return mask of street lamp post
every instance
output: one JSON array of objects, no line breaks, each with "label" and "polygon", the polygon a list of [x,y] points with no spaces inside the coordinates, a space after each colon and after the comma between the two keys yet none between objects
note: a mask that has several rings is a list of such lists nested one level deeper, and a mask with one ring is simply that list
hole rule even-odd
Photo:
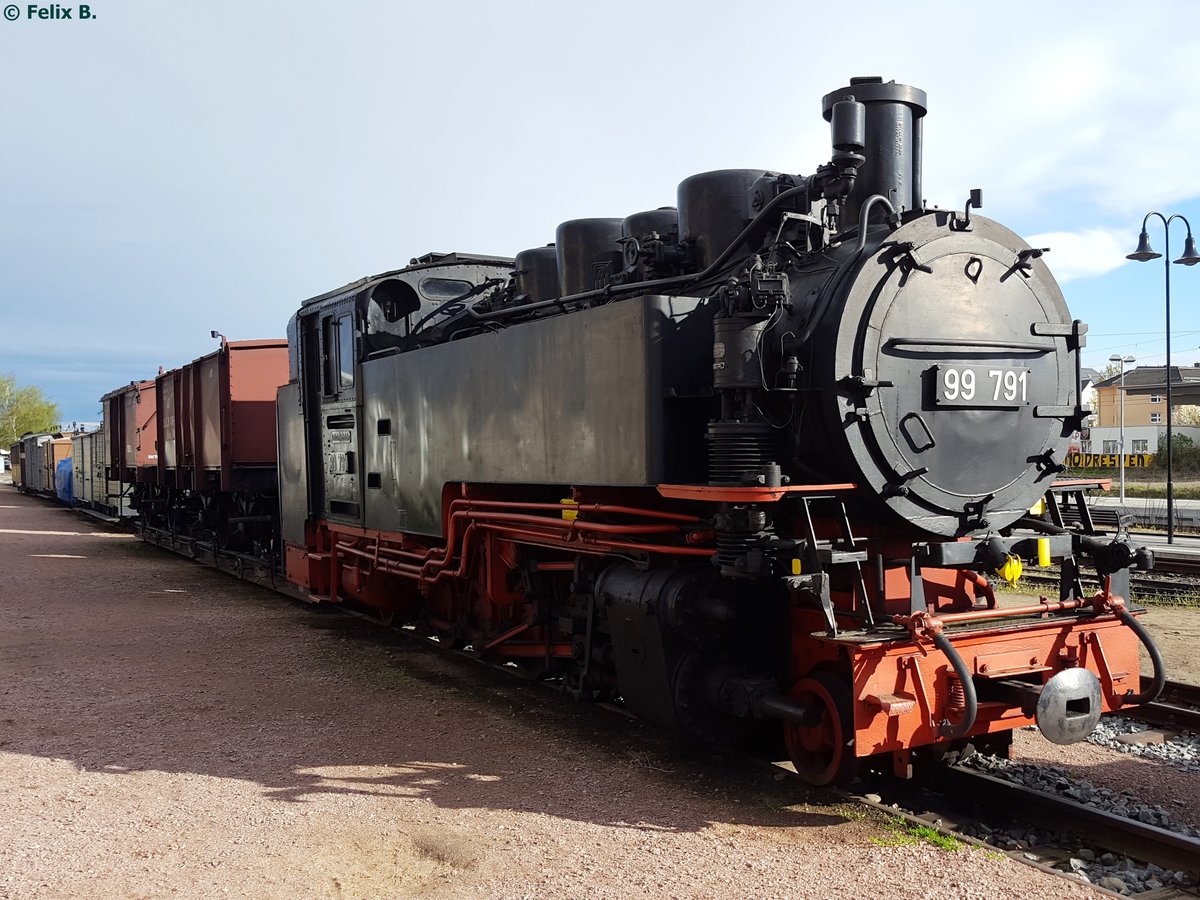
[{"label": "street lamp post", "polygon": [[1125,425],[1125,364],[1134,362],[1135,358],[1131,356],[1112,355],[1109,362],[1116,362],[1120,364],[1120,405],[1119,456],[1119,497],[1122,507],[1125,500],[1125,437],[1124,431]]},{"label": "street lamp post", "polygon": [[[1191,266],[1200,263],[1200,259],[1188,220],[1183,215],[1173,214],[1168,217],[1157,211],[1150,211],[1144,218],[1137,249],[1125,258],[1141,262],[1163,257],[1165,270],[1165,302],[1167,441],[1166,479],[1167,502],[1167,542],[1173,544],[1175,523],[1174,508],[1172,454],[1173,449],[1172,410],[1171,328],[1170,323],[1170,263],[1169,236],[1171,223],[1177,219],[1181,220],[1187,228],[1184,251],[1182,256],[1175,263]],[[1152,251],[1146,226],[1151,217],[1156,217],[1164,224],[1165,255]]]}]

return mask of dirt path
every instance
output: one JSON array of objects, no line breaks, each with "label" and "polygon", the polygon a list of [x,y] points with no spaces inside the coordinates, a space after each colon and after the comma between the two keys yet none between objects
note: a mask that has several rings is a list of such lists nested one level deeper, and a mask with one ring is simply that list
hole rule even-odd
[{"label": "dirt path", "polygon": [[558,695],[392,637],[346,616],[320,614],[95,525],[93,520],[0,487],[0,896],[5,897],[752,897],[1086,897],[1094,894],[989,853],[875,844],[881,824],[830,799],[711,758],[670,751],[661,735],[604,709],[574,706]]}]

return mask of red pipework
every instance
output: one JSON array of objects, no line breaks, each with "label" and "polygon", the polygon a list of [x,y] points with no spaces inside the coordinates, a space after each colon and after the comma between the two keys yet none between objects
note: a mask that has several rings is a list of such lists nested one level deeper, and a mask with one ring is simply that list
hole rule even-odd
[{"label": "red pipework", "polygon": [[684,523],[697,523],[702,521],[699,516],[648,509],[596,503],[587,504],[565,503],[541,503],[477,500],[466,498],[460,498],[451,502],[449,511],[454,512],[456,507],[477,508],[538,509],[567,511],[580,513],[585,512],[597,512],[634,515]]},{"label": "red pipework", "polygon": [[504,526],[485,523],[479,523],[477,527],[509,536],[519,536],[537,542],[542,546],[553,549],[575,549],[581,552],[599,553],[620,550],[659,553],[674,555],[697,556],[711,557],[715,551],[709,548],[684,547],[628,542],[590,540],[586,541],[581,539],[564,545],[557,535],[509,528]]},{"label": "red pipework", "polygon": [[[499,501],[479,501],[459,499],[451,503],[445,547],[430,548],[424,553],[401,550],[397,548],[381,548],[380,552],[390,556],[405,557],[423,563],[435,561],[445,564],[450,556],[450,548],[456,547],[459,522],[464,519],[488,519],[521,522],[560,530],[618,534],[637,534],[674,533],[680,530],[678,526],[654,525],[613,525],[517,514],[475,512],[471,507],[484,507],[502,509],[540,509],[579,512],[597,512],[639,515],[690,524],[699,522],[699,517],[629,507],[598,504],[515,503]],[[654,548],[661,552],[671,552],[670,548]]]},{"label": "red pipework", "polygon": [[1038,603],[1031,605],[998,609],[978,610],[954,613],[947,613],[940,616],[941,620],[947,624],[1026,615],[1047,613],[1077,609],[1090,605],[1089,600],[1070,600],[1054,602],[1044,599]]},{"label": "red pipework", "polygon": [[573,519],[552,519],[548,517],[513,513],[498,513],[465,511],[460,514],[474,520],[514,522],[525,524],[531,524],[563,530],[615,534],[659,534],[678,533],[680,529],[678,525],[622,525],[595,523]]},{"label": "red pipework", "polygon": [[894,623],[908,628],[916,641],[924,637],[933,638],[942,632],[945,626],[951,624],[1075,610],[1090,607],[1098,614],[1115,613],[1124,609],[1125,601],[1121,598],[1101,590],[1091,597],[1053,602],[1043,597],[1037,604],[999,609],[992,609],[953,613],[947,613],[937,616],[927,612],[920,612],[909,615],[898,614],[891,617]]},{"label": "red pipework", "polygon": [[997,601],[994,588],[988,579],[980,573],[968,569],[963,571],[966,579],[975,586],[980,593],[982,593],[987,603],[987,609],[994,610],[997,606]]},{"label": "red pipework", "polygon": [[[461,498],[451,502],[445,545],[420,551],[409,551],[384,545],[377,533],[373,550],[369,552],[353,545],[367,535],[353,535],[351,544],[333,540],[332,558],[342,553],[368,560],[384,571],[430,584],[446,577],[461,578],[467,574],[471,545],[470,534],[476,527],[514,539],[523,540],[554,549],[572,548],[576,551],[597,554],[612,552],[645,552],[687,556],[712,556],[712,548],[685,547],[610,539],[615,537],[680,533],[685,527],[702,521],[696,516],[607,504],[541,503],[522,503]],[[589,522],[578,517],[586,513],[636,515],[677,524],[614,524]],[[552,510],[573,512],[575,517],[561,519],[506,510]],[[448,569],[459,547],[459,564],[455,570]],[[459,529],[465,521],[466,525],[459,541]],[[335,534],[353,534],[330,529]]]}]

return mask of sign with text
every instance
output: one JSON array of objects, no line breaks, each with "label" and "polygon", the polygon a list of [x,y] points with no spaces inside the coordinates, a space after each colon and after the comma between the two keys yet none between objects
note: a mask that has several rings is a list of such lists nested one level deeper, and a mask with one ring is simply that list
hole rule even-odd
[{"label": "sign with text", "polygon": [[[1073,452],[1066,455],[1066,466],[1074,468],[1120,468],[1120,454],[1089,453]],[[1142,453],[1138,454],[1125,454],[1125,468],[1144,468],[1150,466],[1154,459],[1154,454]]]}]

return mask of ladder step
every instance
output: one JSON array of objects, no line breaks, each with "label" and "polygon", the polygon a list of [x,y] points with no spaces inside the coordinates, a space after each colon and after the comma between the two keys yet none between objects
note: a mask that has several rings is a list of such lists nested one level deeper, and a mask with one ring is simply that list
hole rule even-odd
[{"label": "ladder step", "polygon": [[829,565],[835,565],[866,562],[867,558],[867,551],[847,551],[822,548],[818,550],[818,557],[822,563]]}]

